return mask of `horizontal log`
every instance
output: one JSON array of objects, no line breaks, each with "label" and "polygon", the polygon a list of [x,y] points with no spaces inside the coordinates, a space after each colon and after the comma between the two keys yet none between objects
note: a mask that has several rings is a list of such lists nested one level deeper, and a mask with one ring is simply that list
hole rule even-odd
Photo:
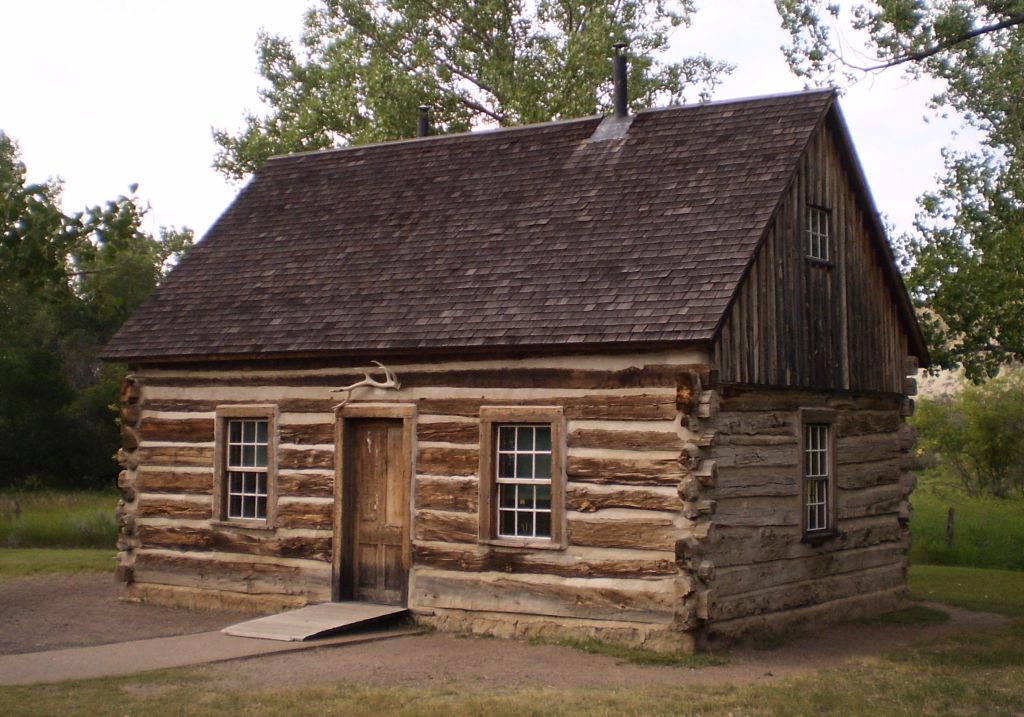
[{"label": "horizontal log", "polygon": [[674,617],[678,601],[676,579],[652,580],[623,580],[555,577],[496,573],[466,573],[421,569],[416,572],[414,593],[410,601],[416,606],[481,611],[508,612],[601,620],[623,620],[654,623],[670,623]]},{"label": "horizontal log", "polygon": [[178,419],[166,419],[151,417],[146,417],[141,420],[140,435],[143,440],[201,443],[214,441],[214,419],[206,418]]},{"label": "horizontal log", "polygon": [[901,468],[896,460],[884,460],[845,465],[836,474],[837,485],[840,490],[853,490],[898,482],[901,473]]},{"label": "horizontal log", "polygon": [[[144,406],[145,410],[155,412],[213,412],[220,406],[247,405],[253,404],[254,400],[213,400],[206,398],[189,399],[185,398],[154,398],[145,400]],[[335,398],[314,399],[302,398],[282,398],[273,400],[261,400],[257,403],[273,403],[281,413],[321,413],[330,416],[334,416],[334,408],[339,400]]]},{"label": "horizontal log", "polygon": [[212,519],[212,508],[209,500],[183,500],[171,499],[158,495],[151,495],[147,494],[139,497],[136,505],[134,514],[136,518],[202,519]]},{"label": "horizontal log", "polygon": [[175,472],[147,467],[142,467],[138,470],[135,485],[136,491],[152,493],[212,494],[213,484],[213,472]]},{"label": "horizontal log", "polygon": [[599,458],[575,456],[570,454],[567,461],[567,474],[570,480],[603,483],[649,485],[676,485],[688,473],[677,459],[654,459],[640,458],[631,460],[615,458]]},{"label": "horizontal log", "polygon": [[141,543],[145,548],[159,548],[183,551],[216,551],[228,553],[307,559],[312,560],[331,561],[332,537],[284,536],[235,530],[226,527],[206,528],[140,525],[136,531]]},{"label": "horizontal log", "polygon": [[800,461],[799,448],[796,442],[780,446],[715,446],[714,455],[721,471],[731,467],[742,467],[746,466],[762,468],[791,467],[795,470]]},{"label": "horizontal log", "polygon": [[274,519],[277,527],[286,528],[301,528],[325,530],[332,530],[333,524],[334,504],[327,502],[298,502],[289,501],[278,503],[275,510]]},{"label": "horizontal log", "polygon": [[906,561],[906,546],[902,543],[882,543],[864,548],[848,550],[839,550],[786,560],[768,561],[716,570],[714,582],[715,595],[724,597],[827,576],[892,565],[903,565]]},{"label": "horizontal log", "polygon": [[549,397],[526,399],[490,399],[486,398],[418,399],[418,408],[421,415],[433,414],[478,417],[480,405],[501,406],[559,405],[564,407],[566,418],[585,420],[607,419],[616,420],[654,420],[674,418],[677,414],[674,395],[604,395]]},{"label": "horizontal log", "polygon": [[902,423],[898,410],[885,410],[881,411],[861,411],[843,412],[839,415],[836,426],[837,434],[839,438],[875,434],[888,434],[898,431]]},{"label": "horizontal log", "polygon": [[677,434],[673,432],[637,431],[618,431],[587,429],[577,429],[569,433],[568,440],[568,447],[597,448],[621,450],[654,450],[681,451],[685,441]]},{"label": "horizontal log", "polygon": [[626,553],[627,558],[614,551],[586,550],[582,554],[558,551],[542,551],[527,549],[496,548],[485,545],[417,544],[414,548],[414,564],[439,569],[473,572],[493,572],[544,574],[568,577],[632,578],[669,576],[678,574],[678,569],[673,559],[665,554],[648,551]]},{"label": "horizontal log", "polygon": [[[134,566],[135,583],[151,583],[187,587],[216,589],[253,594],[271,594],[304,595],[316,600],[325,601],[330,599],[330,564],[323,563],[298,564],[243,560],[205,559],[186,554],[159,553],[142,550],[137,553]],[[323,565],[314,569],[310,565]],[[222,554],[212,554],[219,558]]]},{"label": "horizontal log", "polygon": [[883,411],[898,408],[900,401],[899,394],[841,394],[828,392],[796,389],[768,389],[761,387],[748,387],[732,384],[723,386],[719,392],[721,401],[720,412],[747,412],[751,411],[784,412],[796,411],[802,408],[831,408],[856,411],[869,410]]},{"label": "horizontal log", "polygon": [[896,542],[903,539],[904,532],[895,516],[881,516],[845,521],[839,525],[840,536],[817,545],[802,543],[801,526],[732,527],[715,524],[706,540],[699,543],[697,548],[701,557],[711,560],[720,569],[730,566],[751,564],[764,561],[799,558],[839,550],[865,547],[886,542]]},{"label": "horizontal log", "polygon": [[594,513],[570,513],[568,517],[568,541],[570,545],[579,546],[625,549],[666,551],[673,550],[681,531],[675,526],[671,514],[648,511],[605,510]]},{"label": "horizontal log", "polygon": [[415,490],[416,509],[428,509],[476,514],[479,503],[479,484],[477,480],[437,478],[419,476],[416,481]]},{"label": "horizontal log", "polygon": [[734,467],[719,467],[718,478],[713,488],[707,490],[707,496],[716,499],[766,497],[795,497],[799,495],[798,470],[795,466],[774,466],[762,467],[756,466]]},{"label": "horizontal log", "polygon": [[724,434],[719,432],[717,438],[716,445],[723,446],[746,446],[757,447],[788,446],[795,450],[799,441],[796,435],[788,434],[760,434],[756,435],[740,434]]},{"label": "horizontal log", "polygon": [[328,450],[307,448],[303,449],[282,448],[277,451],[277,461],[279,470],[324,469],[334,469],[334,450]]},{"label": "horizontal log", "polygon": [[647,488],[628,486],[600,485],[571,482],[566,485],[566,506],[568,510],[583,512],[593,512],[599,510],[613,508],[625,508],[664,511],[678,511],[682,509],[682,502],[676,490],[664,491]]},{"label": "horizontal log", "polygon": [[906,489],[898,482],[868,488],[849,491],[839,491],[837,497],[837,511],[839,520],[851,519],[898,512],[900,503],[906,496]]},{"label": "horizontal log", "polygon": [[335,444],[335,425],[332,421],[322,423],[284,424],[279,426],[279,442],[288,444],[323,445]]},{"label": "horizontal log", "polygon": [[479,467],[479,450],[475,448],[421,447],[418,452],[416,466],[417,473],[422,474],[448,476],[468,476],[477,474]]},{"label": "horizontal log", "polygon": [[[422,370],[399,371],[402,388],[444,387],[483,388],[551,388],[610,389],[654,387],[666,387],[675,388],[682,374],[689,371],[706,371],[708,367],[701,365],[647,365],[617,370],[536,367],[476,368],[426,371]],[[353,369],[342,371],[301,376],[263,376],[229,375],[196,377],[170,376],[158,376],[147,379],[147,385],[157,387],[250,386],[334,387],[350,384],[365,377],[363,370]]]},{"label": "horizontal log", "polygon": [[769,411],[757,412],[728,412],[723,410],[719,414],[715,423],[718,431],[724,435],[756,435],[795,436],[797,431],[796,419],[794,413]]},{"label": "horizontal log", "polygon": [[836,447],[836,462],[841,466],[891,458],[895,459],[900,456],[899,440],[896,433],[854,436],[838,439]]},{"label": "horizontal log", "polygon": [[716,494],[717,502],[714,518],[715,526],[778,526],[801,525],[801,505],[798,497],[745,497],[741,498],[719,497]]},{"label": "horizontal log", "polygon": [[730,596],[715,595],[710,610],[711,620],[726,620],[781,611],[898,587],[904,583],[904,565],[891,565],[838,575],[831,575],[798,583],[788,584]]},{"label": "horizontal log", "polygon": [[479,520],[476,514],[459,513],[428,510],[421,510],[416,512],[415,521],[415,538],[419,541],[431,541],[451,543],[477,543],[479,532]]},{"label": "horizontal log", "polygon": [[420,442],[428,441],[443,442],[459,444],[478,444],[480,440],[480,427],[478,422],[446,422],[430,423],[418,422],[417,429],[417,437]]},{"label": "horizontal log", "polygon": [[308,473],[294,473],[282,471],[277,474],[277,490],[278,496],[312,497],[334,497],[334,476],[330,474]]},{"label": "horizontal log", "polygon": [[213,447],[199,446],[142,446],[136,452],[135,458],[141,466],[186,467],[213,467],[215,459],[215,453]]}]

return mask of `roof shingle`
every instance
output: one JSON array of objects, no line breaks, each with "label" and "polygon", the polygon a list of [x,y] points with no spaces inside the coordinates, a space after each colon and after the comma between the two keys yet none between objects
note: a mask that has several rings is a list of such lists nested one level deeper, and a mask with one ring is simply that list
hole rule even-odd
[{"label": "roof shingle", "polygon": [[624,139],[588,142],[601,120],[594,118],[281,157],[266,162],[214,226],[109,343],[103,356],[112,360],[510,346],[710,341],[808,140],[834,99],[828,91],[639,112]]}]

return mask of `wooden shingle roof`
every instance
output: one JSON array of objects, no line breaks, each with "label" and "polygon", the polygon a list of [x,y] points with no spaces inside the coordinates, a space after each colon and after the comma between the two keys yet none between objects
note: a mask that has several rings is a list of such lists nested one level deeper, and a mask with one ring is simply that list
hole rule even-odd
[{"label": "wooden shingle roof", "polygon": [[832,92],[813,92],[640,112],[623,138],[588,143],[601,117],[272,158],[259,170],[230,207],[106,347],[104,358],[121,361],[425,350],[442,351],[480,347],[580,347],[710,341],[807,142],[835,101]]}]

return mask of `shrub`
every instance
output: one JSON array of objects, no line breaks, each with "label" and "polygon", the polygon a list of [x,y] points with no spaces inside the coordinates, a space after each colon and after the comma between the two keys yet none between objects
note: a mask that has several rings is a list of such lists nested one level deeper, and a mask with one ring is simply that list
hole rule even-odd
[{"label": "shrub", "polygon": [[956,478],[962,488],[972,497],[987,495],[1000,499],[1013,495],[1024,497],[1024,377],[1017,371],[982,384],[966,386],[957,397],[940,401],[922,400],[912,422],[919,434],[919,449],[929,453],[943,472]]}]

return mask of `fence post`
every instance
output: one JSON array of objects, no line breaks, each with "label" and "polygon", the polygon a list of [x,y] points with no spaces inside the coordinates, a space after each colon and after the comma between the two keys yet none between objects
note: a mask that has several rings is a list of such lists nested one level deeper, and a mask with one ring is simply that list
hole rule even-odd
[{"label": "fence post", "polygon": [[946,531],[946,543],[948,547],[952,548],[954,543],[954,526],[955,512],[953,507],[948,508]]}]

